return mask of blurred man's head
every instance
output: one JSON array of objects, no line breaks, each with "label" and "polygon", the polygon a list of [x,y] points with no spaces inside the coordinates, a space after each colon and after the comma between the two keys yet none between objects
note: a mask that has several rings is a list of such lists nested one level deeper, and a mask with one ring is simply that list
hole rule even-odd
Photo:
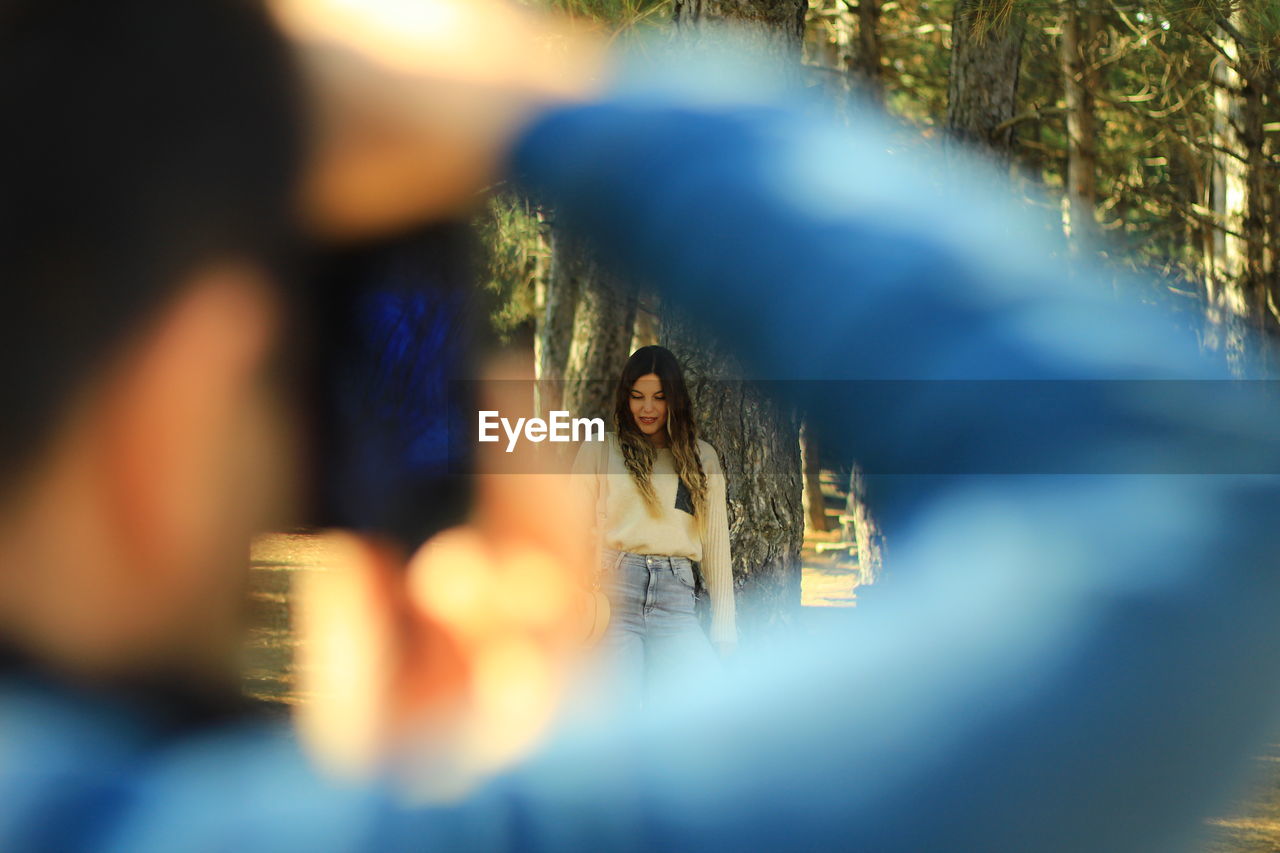
[{"label": "blurred man's head", "polygon": [[0,188],[0,276],[7,296],[0,320],[6,356],[0,363],[5,409],[0,438],[0,639],[57,666],[101,673],[189,664],[200,655],[217,656],[232,624],[246,537],[280,504],[281,424],[265,387],[283,313],[278,287],[290,248],[302,137],[298,95],[288,52],[258,4],[245,0],[0,0]]}]

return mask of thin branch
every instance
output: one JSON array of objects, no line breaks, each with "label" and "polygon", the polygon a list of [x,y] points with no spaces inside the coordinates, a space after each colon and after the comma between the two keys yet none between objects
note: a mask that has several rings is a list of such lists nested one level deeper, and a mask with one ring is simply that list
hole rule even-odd
[{"label": "thin branch", "polygon": [[1072,111],[1068,108],[1062,107],[1043,107],[1024,112],[1000,123],[993,128],[992,133],[997,134],[1014,126],[1029,121],[1040,120],[1049,116],[1066,114]]}]

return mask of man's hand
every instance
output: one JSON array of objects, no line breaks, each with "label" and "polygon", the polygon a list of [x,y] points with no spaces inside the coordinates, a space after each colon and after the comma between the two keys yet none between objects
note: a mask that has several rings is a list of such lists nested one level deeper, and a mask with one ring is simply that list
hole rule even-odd
[{"label": "man's hand", "polygon": [[[349,533],[333,533],[325,570],[301,574],[295,595],[299,643],[298,675],[305,701],[298,707],[298,723],[304,742],[322,765],[339,775],[359,778],[390,770],[413,797],[448,800],[528,753],[551,722],[583,646],[582,601],[594,547],[587,533],[590,520],[573,494],[569,476],[539,471],[540,462],[486,444],[479,449],[475,512],[469,524],[439,534],[408,559]],[[527,414],[529,400],[493,397],[533,383],[491,382],[485,404],[516,415]],[[510,369],[490,373],[491,379],[511,379]]]},{"label": "man's hand", "polygon": [[295,43],[311,94],[316,125],[314,153],[305,188],[304,213],[309,223],[324,237],[353,238],[394,230],[417,222],[460,214],[499,176],[502,160],[520,130],[541,110],[551,105],[583,99],[600,86],[604,63],[604,44],[562,22],[495,0],[274,0],[273,9],[285,32]]}]

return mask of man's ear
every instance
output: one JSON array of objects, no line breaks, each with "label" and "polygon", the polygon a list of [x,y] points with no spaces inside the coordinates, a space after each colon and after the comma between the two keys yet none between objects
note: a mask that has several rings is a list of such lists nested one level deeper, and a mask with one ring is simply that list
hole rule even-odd
[{"label": "man's ear", "polygon": [[273,342],[279,309],[264,276],[251,266],[229,265],[210,268],[192,277],[157,314],[107,376],[102,403],[101,483],[104,506],[122,558],[141,572],[205,562],[226,546],[217,541],[228,476],[235,470],[234,450],[242,436],[244,409],[252,404],[263,363]]}]

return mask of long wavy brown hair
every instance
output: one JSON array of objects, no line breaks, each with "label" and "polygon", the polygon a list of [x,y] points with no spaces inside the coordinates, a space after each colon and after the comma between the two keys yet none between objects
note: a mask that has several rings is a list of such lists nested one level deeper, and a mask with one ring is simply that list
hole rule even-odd
[{"label": "long wavy brown hair", "polygon": [[706,475],[700,459],[696,424],[692,415],[692,404],[679,363],[670,351],[660,346],[646,346],[633,353],[625,365],[615,391],[614,428],[625,464],[652,514],[657,515],[661,510],[650,479],[657,450],[636,424],[630,408],[630,393],[636,381],[643,376],[654,374],[659,378],[667,405],[666,430],[676,472],[690,493],[699,529],[705,524],[707,497]]}]

